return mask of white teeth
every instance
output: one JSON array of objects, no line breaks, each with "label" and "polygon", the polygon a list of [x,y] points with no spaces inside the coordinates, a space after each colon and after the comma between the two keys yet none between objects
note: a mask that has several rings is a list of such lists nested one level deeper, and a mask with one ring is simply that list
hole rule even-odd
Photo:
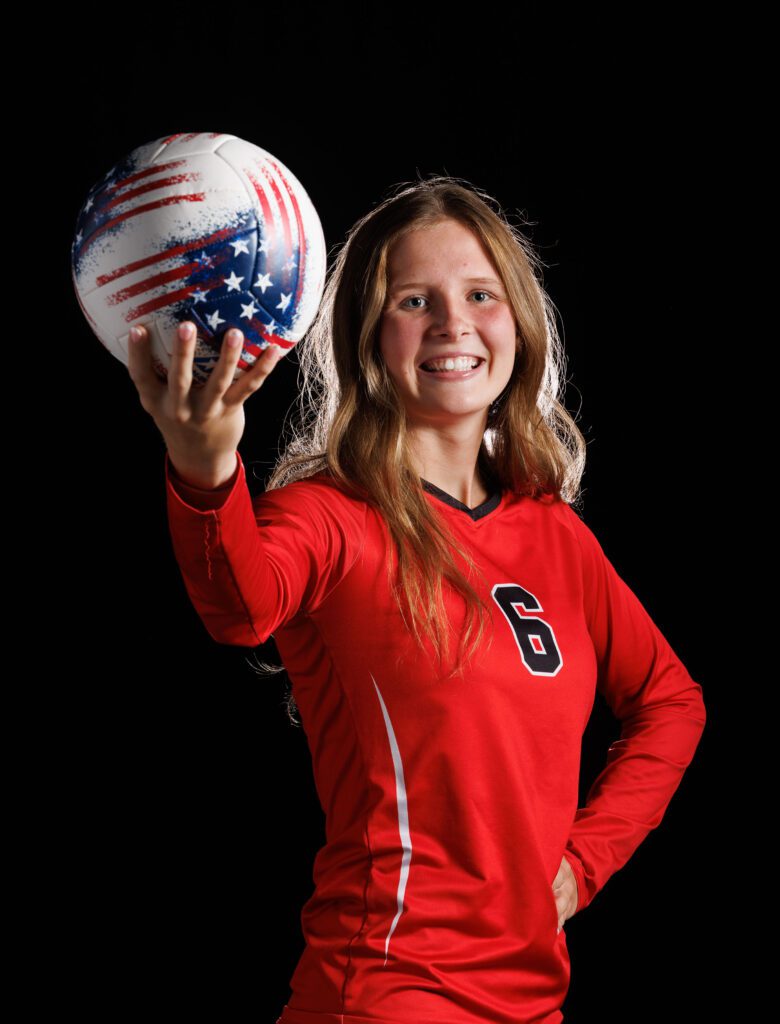
[{"label": "white teeth", "polygon": [[456,370],[462,371],[474,368],[479,365],[479,360],[471,357],[460,357],[429,361],[423,364],[423,368],[430,368],[434,370],[445,370],[449,371]]}]

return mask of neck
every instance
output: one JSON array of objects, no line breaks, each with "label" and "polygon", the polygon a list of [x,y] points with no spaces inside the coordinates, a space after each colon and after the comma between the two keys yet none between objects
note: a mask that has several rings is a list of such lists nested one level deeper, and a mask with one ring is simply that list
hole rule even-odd
[{"label": "neck", "polygon": [[485,481],[482,477],[478,459],[483,433],[474,431],[467,433],[462,430],[447,431],[416,431],[411,439],[412,455],[418,477],[432,484],[470,508],[483,504],[489,497]]}]

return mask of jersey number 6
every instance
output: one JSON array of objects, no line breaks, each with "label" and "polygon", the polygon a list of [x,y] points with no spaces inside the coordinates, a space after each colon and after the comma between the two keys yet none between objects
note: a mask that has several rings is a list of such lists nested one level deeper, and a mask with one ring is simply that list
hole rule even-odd
[{"label": "jersey number 6", "polygon": [[[496,584],[492,590],[492,596],[507,620],[513,632],[522,660],[528,671],[535,675],[555,676],[563,665],[563,660],[551,627],[537,615],[527,614],[531,612],[539,612],[543,610],[538,600],[528,591],[516,584]],[[523,614],[519,614],[517,606],[522,606]]]}]

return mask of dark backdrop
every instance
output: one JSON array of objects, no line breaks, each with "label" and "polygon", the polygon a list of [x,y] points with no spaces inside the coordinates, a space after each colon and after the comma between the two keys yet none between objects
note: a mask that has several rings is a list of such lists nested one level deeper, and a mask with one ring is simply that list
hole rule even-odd
[{"label": "dark backdrop", "polygon": [[[152,36],[139,37],[116,15],[111,21],[114,55],[91,42],[106,32],[102,7],[86,7],[70,21],[60,64],[91,46],[91,67],[47,111],[53,131],[72,141],[52,236],[59,273],[56,329],[67,337],[70,361],[39,454],[51,484],[45,500],[59,566],[50,583],[61,643],[38,656],[47,681],[41,715],[51,761],[42,803],[58,853],[45,885],[61,1001],[88,1019],[202,1013],[206,1019],[274,1022],[289,994],[288,983],[302,948],[299,913],[312,888],[310,864],[325,835],[304,734],[286,717],[286,677],[259,678],[251,662],[278,659],[272,640],[256,652],[214,644],[188,600],[171,547],[166,520],[162,438],[142,408],[125,367],[101,346],[80,313],[69,280],[69,248],[77,213],[90,186],[133,147],[177,131],[223,131],[269,149],[300,178],[320,213],[329,250],[343,241],[350,226],[397,183],[433,173],[463,177],[533,223],[527,231],[545,263],[545,284],[559,311],[568,361],[566,400],[588,442],[584,516],[623,578],[632,587],[703,690],[709,719],[699,750],[661,824],[586,910],[566,924],[573,976],[564,1011],[568,1022],[690,1021],[723,1004],[727,963],[714,915],[723,900],[721,866],[712,853],[715,794],[722,791],[718,756],[725,654],[713,644],[713,595],[732,555],[714,558],[729,468],[718,443],[725,376],[719,373],[714,207],[720,202],[726,84],[716,66],[690,60],[689,39],[657,29],[644,50],[602,44],[600,27],[569,40],[487,12],[421,17],[417,8],[356,14],[331,6],[316,14],[223,12],[216,32],[192,8],[171,4]],[[247,428],[240,446],[254,494],[262,489],[277,452],[280,422],[294,398],[298,369],[293,353],[247,405]],[[599,697],[585,737],[581,803],[619,727]]]}]

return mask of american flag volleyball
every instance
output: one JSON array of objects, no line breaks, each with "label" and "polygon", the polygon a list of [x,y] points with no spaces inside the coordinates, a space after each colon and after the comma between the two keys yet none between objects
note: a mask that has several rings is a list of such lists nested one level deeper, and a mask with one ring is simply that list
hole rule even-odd
[{"label": "american flag volleyball", "polygon": [[71,258],[73,284],[81,309],[98,338],[126,366],[130,326],[143,323],[149,332],[154,366],[165,379],[179,322],[190,319],[199,329],[193,366],[193,386],[203,386],[219,357],[222,340],[229,327],[241,328],[245,341],[235,374],[238,379],[270,342],[288,351],[303,336],[316,315],[322,297],[326,268],[326,244],[317,210],[297,178],[271,152],[231,135],[216,133],[176,134],[139,147],[118,163],[91,190],[78,217]]}]

